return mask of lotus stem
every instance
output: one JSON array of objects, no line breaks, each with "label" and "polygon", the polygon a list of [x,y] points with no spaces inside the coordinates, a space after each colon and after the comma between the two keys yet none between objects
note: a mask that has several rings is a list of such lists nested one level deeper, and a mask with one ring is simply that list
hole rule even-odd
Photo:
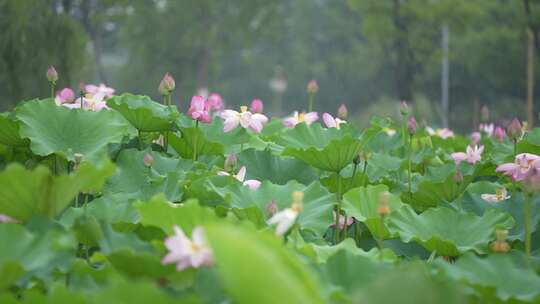
[{"label": "lotus stem", "polygon": [[307,112],[312,112],[313,108],[313,103],[314,95],[313,93],[309,93],[308,96],[308,107]]},{"label": "lotus stem", "polygon": [[[337,187],[336,196],[338,201],[336,214],[335,219],[335,244],[336,244],[341,240],[340,235],[341,230],[339,226],[339,220],[341,212],[341,176],[340,172],[338,172],[337,179]],[[345,221],[345,227],[346,225],[346,219]],[[346,231],[344,231],[344,234],[346,234]]]},{"label": "lotus stem", "polygon": [[[163,141],[163,146],[166,154],[168,150],[168,131],[165,131],[163,135],[164,136]],[[167,101],[168,98],[170,103],[170,95],[163,95],[163,104],[169,103]]]},{"label": "lotus stem", "polygon": [[139,150],[142,150],[143,148],[143,144],[141,136],[142,133],[141,130],[137,129],[138,135],[138,140]]},{"label": "lotus stem", "polygon": [[55,89],[55,82],[51,82],[51,87],[50,85],[51,89],[51,97],[54,101],[55,93],[54,95]]},{"label": "lotus stem", "polygon": [[351,189],[353,185],[358,165],[357,163],[354,163],[353,172],[351,176],[351,181],[350,181],[348,189]]},{"label": "lotus stem", "polygon": [[530,260],[531,256],[531,226],[532,221],[531,214],[531,198],[529,193],[525,193],[524,215],[525,241],[525,252],[528,259]]},{"label": "lotus stem", "polygon": [[412,179],[411,175],[412,167],[412,160],[411,162],[412,154],[412,136],[411,134],[409,138],[408,161],[408,191],[412,198]]},{"label": "lotus stem", "polygon": [[[197,153],[197,146],[198,136],[195,136],[193,143],[193,161],[197,161],[198,156]],[[195,122],[195,128],[198,129],[199,123],[199,122],[197,119]]]},{"label": "lotus stem", "polygon": [[363,186],[366,187],[367,185],[368,179],[366,175],[368,162],[366,157],[364,162],[362,174],[363,174]]}]

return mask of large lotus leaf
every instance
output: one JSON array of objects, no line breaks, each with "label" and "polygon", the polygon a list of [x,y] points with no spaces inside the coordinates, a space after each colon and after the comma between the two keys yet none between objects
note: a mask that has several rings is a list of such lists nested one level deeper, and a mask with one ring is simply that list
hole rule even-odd
[{"label": "large lotus leaf", "polygon": [[[382,193],[388,191],[388,186],[381,184],[374,186],[370,185],[366,187],[361,187],[350,190],[343,197],[343,208],[346,212],[348,216],[352,216],[357,220],[364,223],[375,237],[381,239],[389,238],[390,234],[382,217],[378,214],[379,203]],[[403,205],[398,196],[392,194],[388,194],[388,201],[391,214],[397,210]]]},{"label": "large lotus leaf", "polygon": [[328,171],[339,172],[353,161],[362,147],[362,142],[352,136],[344,130],[338,130],[334,128],[325,129],[319,124],[314,124],[310,126],[303,124],[299,124],[294,128],[283,133],[277,142],[285,147],[282,153],[285,156],[292,156],[301,160],[314,167]]},{"label": "large lotus leaf", "polygon": [[[169,158],[162,154],[154,151],[141,151],[134,149],[126,149],[121,151],[116,160],[118,170],[107,182],[103,190],[104,194],[125,194],[132,198],[141,199],[148,199],[158,193],[165,193],[168,199],[175,201],[180,200],[182,193],[181,183],[185,176],[185,172],[193,167],[193,162],[186,160]],[[151,168],[145,167],[143,160],[146,154],[152,155],[153,161]]]},{"label": "large lotus leaf", "polygon": [[540,299],[540,278],[524,259],[523,257],[506,254],[495,254],[484,257],[478,257],[471,253],[459,258],[455,263],[451,264],[443,261],[439,261],[438,265],[443,268],[448,276],[456,280],[463,281],[473,287],[486,302],[496,302],[496,299],[487,300],[494,296],[501,300],[506,301],[513,299],[524,301],[537,303]]},{"label": "large lotus leaf", "polygon": [[166,106],[151,100],[148,96],[136,95],[126,93],[121,95],[112,97],[107,101],[107,105],[111,108],[116,110],[138,130],[145,132],[157,132],[170,130],[174,124],[174,121],[180,116],[175,106]]},{"label": "large lotus leaf", "polygon": [[367,257],[375,261],[393,262],[397,261],[397,257],[394,252],[389,249],[385,248],[381,251],[377,248],[372,248],[368,251],[358,248],[354,240],[350,238],[348,238],[338,244],[333,246],[325,245],[317,245],[313,243],[304,243],[298,250],[307,256],[313,259],[316,263],[321,264],[325,263],[331,257],[341,251],[346,251],[352,255]]},{"label": "large lotus leaf", "polygon": [[508,214],[495,210],[488,210],[481,216],[477,216],[473,214],[461,212],[445,207],[432,208],[421,214],[417,214],[410,206],[404,205],[398,210],[389,215],[388,222],[388,227],[390,232],[399,234],[402,241],[407,242],[415,241],[424,247],[429,251],[436,251],[436,254],[446,256],[457,256],[467,251],[474,251],[481,254],[488,252],[488,243],[494,239],[494,232],[497,227],[509,229],[514,225],[514,221]]},{"label": "large lotus leaf", "polygon": [[163,195],[159,195],[146,202],[137,202],[136,206],[141,218],[140,223],[146,226],[154,226],[160,228],[168,234],[174,234],[174,225],[178,226],[183,229],[185,233],[190,234],[192,229],[196,226],[215,221],[218,219],[214,211],[209,208],[200,206],[196,200],[190,200],[181,204],[176,204],[170,203]]},{"label": "large lotus leaf", "polygon": [[201,129],[193,127],[194,128],[181,128],[181,135],[179,136],[173,133],[169,133],[169,143],[180,156],[187,159],[193,159],[193,153],[195,149],[198,156],[205,155],[223,155],[225,149],[223,145],[215,141],[211,141],[206,137]]},{"label": "large lotus leaf", "polygon": [[46,215],[50,217],[54,217],[63,211],[80,192],[97,191],[102,187],[105,181],[114,171],[114,166],[111,162],[106,162],[96,167],[90,163],[84,162],[78,171],[70,175],[66,175],[54,176],[47,168],[40,166],[33,170],[28,170],[18,164],[10,164],[0,175],[0,214],[5,214],[22,221],[26,221],[32,216],[38,214]]},{"label": "large lotus leaf", "polygon": [[472,180],[472,176],[468,175],[465,175],[463,181],[459,184],[454,181],[454,174],[450,174],[444,181],[434,181],[429,179],[425,179],[418,184],[416,192],[410,193],[406,192],[402,193],[401,198],[403,202],[411,205],[415,210],[422,211],[426,210],[432,207],[435,207],[442,203],[451,203],[457,199],[465,190],[467,186]]},{"label": "large lotus leaf", "polygon": [[120,142],[124,135],[127,134],[128,126],[124,119],[115,112],[104,110],[96,112],[58,106],[50,99],[29,101],[16,108],[17,118],[21,121],[20,132],[21,137],[31,139],[31,150],[38,155],[44,156],[54,153],[63,155],[69,160],[74,160],[74,153],[82,153],[85,159],[95,159],[97,155],[104,151],[108,144]]},{"label": "large lotus leaf", "polygon": [[[481,195],[485,193],[491,194],[495,194],[497,188],[503,187],[499,184],[484,181],[480,181],[469,185],[462,198],[462,204],[464,209],[479,215],[483,214],[486,210],[495,209],[509,213],[514,219],[516,221],[516,225],[509,232],[508,238],[511,240],[519,239],[523,241],[525,236],[524,221],[524,216],[523,212],[524,208],[524,197],[522,192],[509,192],[510,199],[498,202],[488,202],[482,199]],[[531,212],[533,220],[532,221],[532,231],[534,232],[540,220],[540,197],[537,196],[532,199],[532,208]]]},{"label": "large lotus leaf", "polygon": [[28,145],[29,141],[20,137],[19,130],[20,129],[19,122],[12,118],[11,119],[10,113],[0,113],[0,144],[12,147],[23,147]]},{"label": "large lotus leaf", "polygon": [[308,184],[318,179],[318,176],[313,168],[294,158],[284,157],[279,157],[273,154],[269,151],[258,151],[251,149],[249,149],[237,155],[239,166],[246,166],[248,169],[248,179],[267,180],[276,184],[285,184],[291,180],[295,180],[303,184]]},{"label": "large lotus leaf", "polygon": [[223,223],[217,224],[205,226],[209,243],[212,248],[219,273],[226,289],[230,294],[235,303],[324,303],[316,277],[301,260],[282,244],[282,240],[266,232],[257,232],[250,228],[235,226]]},{"label": "large lotus leaf", "polygon": [[301,229],[310,230],[320,235],[322,235],[332,223],[332,211],[335,200],[335,196],[322,187],[319,182],[314,182],[306,186],[295,181],[291,181],[284,185],[279,185],[273,184],[264,180],[262,184],[258,189],[254,191],[247,187],[237,183],[224,188],[216,188],[216,192],[220,194],[224,199],[229,201],[234,209],[246,209],[255,206],[259,208],[263,215],[266,215],[266,207],[272,200],[276,202],[279,210],[290,208],[292,201],[292,194],[295,190],[304,192],[303,209],[298,218],[297,221]]},{"label": "large lotus leaf", "polygon": [[[50,229],[38,232],[30,232],[23,226],[15,224],[0,224],[0,262],[0,266],[15,262],[19,264],[30,275],[46,276],[51,270],[57,267],[65,269],[74,258],[77,244],[76,240],[69,234],[62,230],[56,229]],[[5,275],[2,271],[2,277]]]}]

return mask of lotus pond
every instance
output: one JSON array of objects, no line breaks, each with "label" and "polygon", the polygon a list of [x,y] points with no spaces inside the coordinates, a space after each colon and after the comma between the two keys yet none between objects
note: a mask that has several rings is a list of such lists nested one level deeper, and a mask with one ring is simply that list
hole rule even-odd
[{"label": "lotus pond", "polygon": [[[75,97],[72,91],[60,91],[55,97],[21,102],[12,112],[0,114],[0,303],[468,303],[540,303],[540,233],[536,232],[540,218],[540,129],[529,130],[516,120],[507,126],[495,126],[487,122],[471,135],[457,135],[447,129],[433,129],[416,123],[406,104],[401,104],[401,121],[373,117],[368,128],[361,129],[346,121],[347,111],[342,106],[336,115],[312,111],[298,112],[282,118],[264,116],[262,101],[254,101],[250,107],[224,110],[220,95],[194,96],[189,109],[179,109],[171,103],[170,92],[175,87],[166,76],[160,85],[163,101],[126,93],[118,95],[104,86],[89,86],[85,96]],[[310,101],[317,91],[311,87]]]}]

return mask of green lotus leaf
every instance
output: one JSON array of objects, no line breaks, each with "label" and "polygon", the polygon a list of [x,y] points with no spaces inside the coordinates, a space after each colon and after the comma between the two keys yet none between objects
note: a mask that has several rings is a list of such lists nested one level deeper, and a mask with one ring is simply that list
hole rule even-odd
[{"label": "green lotus leaf", "polygon": [[[0,268],[5,267],[9,267],[6,263],[16,263],[26,271],[26,275],[37,275],[41,277],[48,275],[51,270],[57,267],[64,267],[68,266],[70,262],[74,260],[77,243],[75,239],[65,231],[58,229],[48,229],[36,232],[27,230],[24,226],[15,224],[0,224],[0,238],[2,241],[0,244]],[[2,277],[4,276],[4,272],[2,272]]]},{"label": "green lotus leaf", "polygon": [[37,155],[45,156],[54,153],[61,154],[69,160],[74,160],[74,153],[82,153],[85,159],[96,159],[101,153],[106,152],[106,148],[109,143],[118,143],[127,134],[128,126],[122,117],[112,111],[103,110],[96,112],[57,106],[52,99],[27,101],[16,109],[17,118],[20,122],[20,133],[21,137],[30,139],[31,143],[30,148]]},{"label": "green lotus leaf", "polygon": [[116,110],[138,130],[144,132],[157,132],[171,130],[174,124],[174,122],[180,115],[174,106],[166,106],[151,100],[148,96],[136,95],[127,93],[113,97],[107,100],[107,105],[111,108]]},{"label": "green lotus leaf", "polygon": [[398,258],[392,250],[385,248],[381,251],[377,248],[372,248],[368,251],[358,248],[354,240],[350,238],[348,238],[338,244],[333,246],[325,245],[318,245],[311,243],[304,243],[298,250],[312,259],[319,264],[326,263],[328,259],[335,255],[341,251],[346,251],[352,255],[367,257],[375,261],[396,262]]},{"label": "green lotus leaf", "polygon": [[154,226],[159,228],[168,234],[174,234],[174,225],[179,226],[187,234],[191,235],[191,231],[196,226],[215,221],[218,219],[214,211],[209,208],[200,206],[196,200],[188,200],[186,203],[178,204],[169,203],[163,195],[158,195],[146,202],[137,202],[135,206],[140,215],[140,223],[146,226]]},{"label": "green lotus leaf", "polygon": [[533,303],[537,303],[540,298],[540,278],[533,269],[529,267],[524,257],[514,256],[507,254],[495,254],[484,257],[478,257],[471,253],[460,257],[455,263],[451,264],[443,261],[439,261],[438,265],[445,270],[446,275],[455,280],[463,281],[475,289],[482,298],[491,303],[496,302],[496,299],[488,300],[490,295],[495,297],[503,301],[516,300],[525,301]]},{"label": "green lotus leaf", "polygon": [[0,144],[12,147],[22,147],[27,146],[29,142],[28,139],[24,139],[20,137],[19,131],[20,127],[19,122],[11,117],[10,113],[0,113]]},{"label": "green lotus leaf", "polygon": [[249,179],[266,180],[276,184],[285,184],[291,180],[295,180],[303,184],[308,184],[319,178],[316,172],[313,168],[294,158],[284,157],[279,157],[273,154],[269,151],[257,151],[252,149],[248,149],[237,155],[239,166],[246,166],[248,169],[248,175]]},{"label": "green lotus leaf", "polygon": [[[480,181],[469,185],[463,196],[462,201],[463,208],[466,210],[479,215],[483,214],[486,210],[493,209],[499,210],[510,214],[514,219],[516,223],[513,229],[509,230],[508,239],[510,240],[514,240],[518,239],[523,241],[525,239],[524,216],[523,212],[525,199],[522,192],[508,192],[510,198],[506,200],[494,203],[485,201],[481,197],[482,194],[495,194],[497,188],[502,188],[500,184],[484,181]],[[540,221],[540,197],[537,196],[532,198],[531,202],[532,206],[531,212],[532,216],[532,231],[535,231]]]},{"label": "green lotus leaf", "polygon": [[111,162],[106,162],[97,167],[87,162],[83,162],[78,170],[74,174],[55,176],[46,168],[41,166],[33,170],[28,170],[18,164],[11,164],[5,170],[0,173],[0,214],[5,214],[24,222],[34,215],[39,214],[54,217],[62,212],[80,192],[97,191],[102,187],[105,181],[114,171],[114,166]]},{"label": "green lotus leaf", "polygon": [[266,232],[257,232],[252,229],[223,223],[205,226],[209,244],[212,248],[220,276],[226,289],[235,303],[324,303],[316,277],[302,261],[288,249],[283,246],[282,240]]},{"label": "green lotus leaf", "polygon": [[[168,199],[175,201],[181,200],[182,192],[182,188],[180,184],[185,177],[185,172],[192,168],[193,163],[187,160],[168,158],[162,154],[154,151],[141,151],[134,149],[126,149],[121,151],[116,160],[118,170],[107,182],[103,190],[104,195],[125,194],[131,198],[146,200],[159,193],[165,193]],[[146,154],[152,155],[153,161],[151,168],[145,167],[143,160]]]},{"label": "green lotus leaf", "polygon": [[275,201],[279,210],[290,208],[292,201],[292,193],[296,191],[300,191],[304,192],[303,210],[298,217],[297,222],[302,230],[309,230],[319,235],[323,235],[326,230],[332,223],[332,211],[335,200],[335,196],[322,187],[319,182],[314,182],[306,186],[295,181],[291,181],[284,185],[279,185],[273,184],[267,181],[263,181],[260,187],[256,191],[252,190],[248,187],[238,183],[222,188],[216,188],[215,191],[223,197],[223,199],[228,200],[233,208],[240,209],[246,209],[254,206],[258,207],[263,215],[267,215],[266,207],[271,201]]},{"label": "green lotus leaf", "polygon": [[197,156],[206,155],[223,155],[224,151],[224,146],[218,142],[210,141],[205,135],[201,129],[193,127],[194,128],[181,128],[181,135],[179,136],[173,133],[169,133],[169,143],[180,156],[186,159],[193,159],[194,156],[193,153],[196,148]]},{"label": "green lotus leaf", "polygon": [[495,210],[488,210],[481,216],[477,216],[473,214],[460,212],[449,208],[444,207],[432,208],[421,214],[417,214],[410,206],[404,205],[398,210],[389,215],[387,225],[390,232],[399,234],[402,241],[407,242],[415,241],[424,247],[429,251],[436,251],[436,254],[444,256],[457,256],[468,251],[473,251],[480,254],[487,253],[488,243],[494,239],[494,234],[496,227],[509,229],[514,225],[514,221],[508,214]]},{"label": "green lotus leaf", "polygon": [[[277,141],[281,145],[285,147],[282,153],[283,156],[292,156],[299,159],[312,166],[327,171],[338,172],[353,162],[351,161],[358,155],[363,143],[344,130],[333,128],[326,129],[322,128],[320,124],[314,124],[310,126],[303,124],[299,124],[293,129],[288,130],[281,134]],[[349,129],[345,127],[342,129]]]},{"label": "green lotus leaf", "polygon": [[[368,228],[370,230],[371,234],[380,239],[385,239],[391,236],[385,224],[385,222],[378,212],[379,203],[382,193],[388,191],[388,186],[381,184],[374,186],[370,185],[353,189],[344,194],[343,199],[343,208],[346,212],[347,216],[352,216],[357,220],[364,223]],[[388,201],[391,213],[395,212],[403,205],[398,196],[389,193],[388,197],[389,201]]]},{"label": "green lotus leaf", "polygon": [[442,203],[452,203],[464,192],[467,186],[472,180],[472,176],[469,175],[465,175],[463,181],[459,184],[454,181],[454,175],[452,172],[444,181],[434,181],[429,179],[425,179],[418,184],[417,191],[412,193],[404,192],[402,193],[401,198],[403,202],[411,205],[415,210],[422,211],[426,210],[432,207],[435,207]]}]

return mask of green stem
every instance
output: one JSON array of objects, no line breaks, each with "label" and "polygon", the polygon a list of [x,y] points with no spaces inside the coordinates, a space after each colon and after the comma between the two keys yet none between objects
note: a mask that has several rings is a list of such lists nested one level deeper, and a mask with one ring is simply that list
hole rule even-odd
[{"label": "green stem", "polygon": [[75,207],[78,208],[79,206],[79,194],[78,192],[75,198]]},{"label": "green stem", "polygon": [[411,196],[412,196],[412,177],[411,173],[412,169],[412,163],[411,159],[412,155],[412,136],[411,134],[409,139],[408,160],[408,191]]},{"label": "green stem", "polygon": [[[384,248],[383,240],[383,236],[378,236],[380,237],[376,237],[376,239],[379,249],[381,257],[382,257],[382,251]],[[379,222],[379,232],[381,235],[384,234],[384,214],[383,216],[382,214],[381,219]]]},{"label": "green stem", "polygon": [[525,252],[527,256],[527,257],[530,261],[531,255],[531,226],[532,221],[531,214],[531,205],[530,194],[526,193],[525,196],[524,212],[525,238]]},{"label": "green stem", "polygon": [[[193,146],[193,160],[196,161],[197,161],[198,156],[197,153],[197,146],[198,136],[196,136],[194,137]],[[196,126],[195,124],[196,129],[198,129],[199,123],[198,119],[197,121],[196,119]]]},{"label": "green stem", "polygon": [[355,221],[355,238],[356,244],[359,248],[360,245],[361,231],[360,225],[360,222]]},{"label": "green stem", "polygon": [[[168,150],[168,131],[165,131],[163,137],[164,135],[163,141],[163,145],[165,152],[165,154]],[[163,98],[164,99],[163,101],[164,105],[165,103],[169,104],[170,102],[170,95],[164,95]],[[166,101],[168,98],[168,102]]]},{"label": "green stem", "polygon": [[55,95],[55,83],[53,82],[51,82],[51,97],[54,101]]},{"label": "green stem", "polygon": [[312,112],[313,107],[313,103],[314,95],[313,93],[309,93],[308,96],[308,107],[307,112]]},{"label": "green stem", "polygon": [[358,164],[355,163],[353,168],[353,172],[351,176],[351,181],[350,181],[348,189],[351,189],[353,185],[355,176],[356,174]]},{"label": "green stem", "polygon": [[367,163],[367,158],[364,162],[362,174],[363,174],[363,186],[366,187],[367,185],[368,179],[366,175],[368,162]]},{"label": "green stem", "polygon": [[404,149],[405,149],[407,142],[407,122],[408,116],[406,115],[402,115],[402,145]]},{"label": "green stem", "polygon": [[341,177],[340,172],[338,172],[337,181],[337,187],[336,196],[338,201],[336,213],[335,222],[335,241],[336,245],[341,239],[340,236],[341,230],[339,226],[339,220],[341,212]]},{"label": "green stem", "polygon": [[513,146],[514,158],[516,157],[517,153],[517,139],[515,140],[513,140]]},{"label": "green stem", "polygon": [[142,150],[143,148],[143,144],[141,136],[141,132],[142,133],[139,129],[137,130],[138,134],[138,140],[139,150]]}]

